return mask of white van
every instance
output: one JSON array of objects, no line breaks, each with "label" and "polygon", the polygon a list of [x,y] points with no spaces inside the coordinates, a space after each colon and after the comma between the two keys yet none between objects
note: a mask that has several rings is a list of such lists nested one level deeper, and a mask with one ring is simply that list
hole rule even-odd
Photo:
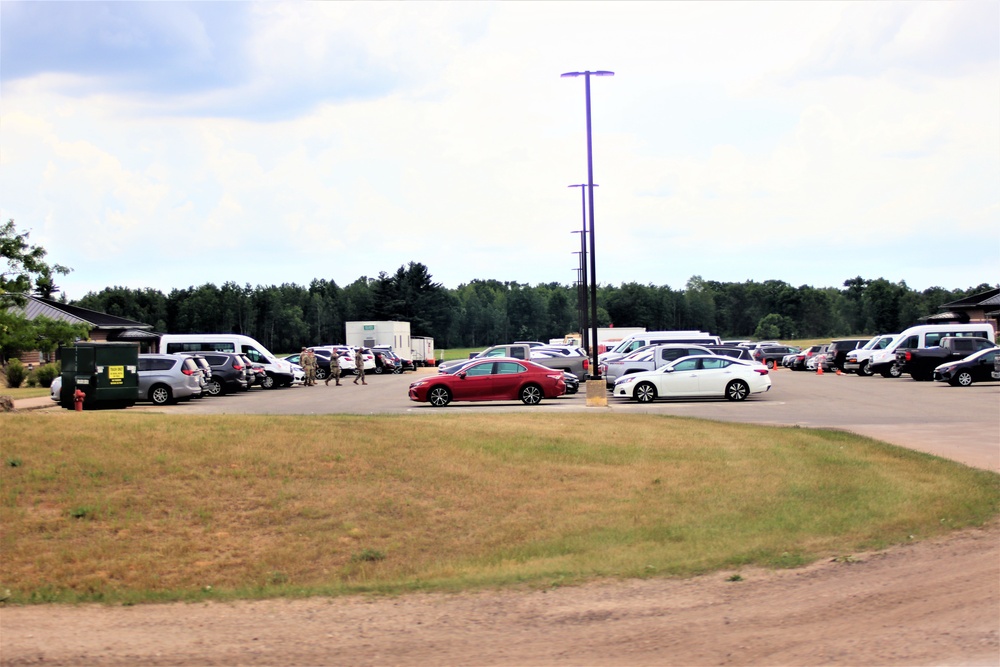
[{"label": "white van", "polygon": [[896,363],[896,350],[916,349],[936,346],[942,337],[948,336],[969,337],[981,337],[995,342],[995,331],[989,323],[970,323],[968,324],[945,324],[919,325],[908,328],[899,334],[890,345],[873,353],[868,365],[869,374],[879,373],[884,377],[899,377],[902,371]]},{"label": "white van", "polygon": [[686,343],[700,345],[721,345],[721,337],[712,335],[706,332],[694,330],[686,330],[682,331],[660,331],[644,332],[631,335],[623,339],[612,349],[599,356],[599,363],[606,363],[621,358],[642,347],[655,344],[680,343]]},{"label": "white van", "polygon": [[266,389],[291,386],[294,378],[292,366],[289,362],[277,359],[268,349],[251,337],[235,334],[162,334],[159,343],[159,352],[163,354],[171,354],[189,352],[214,351],[244,353],[253,363],[262,365],[267,373],[261,386]]}]

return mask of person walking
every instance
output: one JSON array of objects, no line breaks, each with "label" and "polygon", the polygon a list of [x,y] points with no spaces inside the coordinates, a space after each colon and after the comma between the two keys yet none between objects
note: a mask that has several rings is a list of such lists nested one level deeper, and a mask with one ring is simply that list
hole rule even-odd
[{"label": "person walking", "polygon": [[301,365],[302,365],[305,372],[305,380],[304,384],[307,386],[315,386],[317,360],[312,350],[305,348],[303,348],[300,358]]},{"label": "person walking", "polygon": [[363,385],[366,385],[365,376],[364,359],[361,348],[358,348],[355,354],[355,363],[357,374],[354,380],[354,384],[358,384],[359,379]]},{"label": "person walking", "polygon": [[336,386],[341,386],[340,380],[341,370],[339,360],[339,354],[337,350],[333,349],[331,354],[330,363],[330,368],[329,373],[324,383],[328,386],[331,379],[335,380]]}]

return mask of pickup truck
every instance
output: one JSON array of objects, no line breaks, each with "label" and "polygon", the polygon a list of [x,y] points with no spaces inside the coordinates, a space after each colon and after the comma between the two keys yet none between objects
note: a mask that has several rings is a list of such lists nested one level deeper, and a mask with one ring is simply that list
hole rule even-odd
[{"label": "pickup truck", "polygon": [[705,346],[681,344],[663,344],[639,349],[624,357],[608,361],[602,364],[602,372],[608,388],[613,390],[616,380],[625,375],[641,372],[655,370],[684,356],[703,354],[716,354]]},{"label": "pickup truck", "polygon": [[923,381],[932,379],[934,370],[937,366],[962,359],[977,351],[994,347],[994,343],[987,338],[971,337],[946,336],[941,338],[938,346],[914,349],[900,350],[896,352],[896,363],[900,368],[901,372],[910,374],[914,380]]},{"label": "pickup truck", "polygon": [[[584,354],[548,354],[541,351],[537,354],[532,354],[532,348],[526,344],[506,344],[492,346],[470,357],[475,359],[493,357],[500,357],[527,360],[552,369],[567,371],[576,375],[580,378],[584,378],[589,368],[589,360]],[[466,362],[468,360],[452,360],[438,364],[439,372],[449,372],[449,369]]]}]

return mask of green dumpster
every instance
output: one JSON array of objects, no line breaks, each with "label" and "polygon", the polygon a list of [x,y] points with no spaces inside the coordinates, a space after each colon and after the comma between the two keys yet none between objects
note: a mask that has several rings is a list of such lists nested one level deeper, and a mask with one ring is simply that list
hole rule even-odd
[{"label": "green dumpster", "polygon": [[59,354],[62,369],[61,376],[60,406],[69,409],[74,409],[74,393],[78,388],[86,394],[83,405],[84,409],[129,407],[135,404],[138,394],[138,377],[137,370],[139,349],[138,345],[129,343],[78,343],[71,347],[60,347]]}]

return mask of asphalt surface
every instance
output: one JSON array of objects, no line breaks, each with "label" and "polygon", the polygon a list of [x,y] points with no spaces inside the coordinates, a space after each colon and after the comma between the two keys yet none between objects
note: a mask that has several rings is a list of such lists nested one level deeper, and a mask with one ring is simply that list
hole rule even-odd
[{"label": "asphalt surface", "polygon": [[[454,403],[442,409],[415,403],[407,398],[407,387],[417,377],[434,373],[435,369],[423,369],[401,375],[368,375],[367,386],[353,384],[351,375],[338,387],[333,384],[270,390],[255,388],[240,394],[194,400],[161,408],[142,403],[130,409],[178,414],[457,414],[472,412],[501,413],[528,410],[539,413],[608,411],[620,414],[658,414],[760,424],[841,429],[958,461],[971,466],[1000,472],[1000,383],[983,383],[963,388],[935,382],[916,382],[907,377],[899,379],[799,372],[782,369],[772,372],[772,390],[739,403],[710,399],[657,401],[653,404],[639,404],[609,397],[608,407],[587,407],[584,387],[579,394],[544,401],[538,406],[524,406],[520,402]],[[18,409],[53,405],[48,399],[28,399],[14,403]]]}]

